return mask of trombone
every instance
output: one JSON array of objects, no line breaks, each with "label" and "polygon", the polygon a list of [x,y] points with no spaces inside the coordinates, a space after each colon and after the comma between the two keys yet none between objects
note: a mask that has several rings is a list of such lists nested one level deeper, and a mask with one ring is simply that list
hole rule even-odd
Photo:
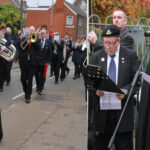
[{"label": "trombone", "polygon": [[36,42],[38,37],[37,34],[38,34],[40,30],[40,26],[36,31],[37,32],[29,34],[23,41],[22,40],[21,47],[24,51],[29,44],[28,39],[31,43],[35,43]]}]

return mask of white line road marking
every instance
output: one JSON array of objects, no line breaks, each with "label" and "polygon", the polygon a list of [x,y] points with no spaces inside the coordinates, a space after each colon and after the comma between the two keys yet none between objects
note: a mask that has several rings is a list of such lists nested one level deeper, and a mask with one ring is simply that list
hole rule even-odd
[{"label": "white line road marking", "polygon": [[[16,96],[11,99],[14,100],[15,100],[24,95],[24,92],[21,93]],[[32,89],[36,88],[36,85],[33,85]]]}]

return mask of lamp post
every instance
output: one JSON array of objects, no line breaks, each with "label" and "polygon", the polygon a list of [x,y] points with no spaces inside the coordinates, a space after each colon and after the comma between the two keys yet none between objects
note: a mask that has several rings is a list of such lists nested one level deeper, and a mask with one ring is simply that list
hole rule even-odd
[{"label": "lamp post", "polygon": [[50,30],[52,30],[52,26],[53,16],[53,0],[52,0],[52,4],[51,13],[51,21],[50,26]]},{"label": "lamp post", "polygon": [[22,31],[23,25],[23,0],[21,0],[20,7],[20,28]]}]

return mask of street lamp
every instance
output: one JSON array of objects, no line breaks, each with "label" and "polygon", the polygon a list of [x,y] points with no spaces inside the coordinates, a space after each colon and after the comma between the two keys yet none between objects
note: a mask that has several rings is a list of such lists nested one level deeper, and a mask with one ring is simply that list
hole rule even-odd
[{"label": "street lamp", "polygon": [[53,0],[52,0],[52,4],[51,13],[51,21],[50,26],[50,30],[52,30],[52,25],[53,13]]},{"label": "street lamp", "polygon": [[23,18],[23,0],[21,0],[20,6],[21,4],[20,9],[20,28],[22,31],[23,25],[23,20],[22,22]]}]

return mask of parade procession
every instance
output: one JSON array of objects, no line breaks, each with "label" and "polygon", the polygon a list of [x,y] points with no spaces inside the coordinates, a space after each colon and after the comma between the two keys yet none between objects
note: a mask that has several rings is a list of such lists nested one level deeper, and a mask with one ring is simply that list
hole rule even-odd
[{"label": "parade procession", "polygon": [[150,150],[150,129],[149,125],[150,117],[149,105],[150,95],[150,21],[149,17],[150,9],[150,2],[147,0],[107,0],[28,0],[0,0],[0,150]]}]

